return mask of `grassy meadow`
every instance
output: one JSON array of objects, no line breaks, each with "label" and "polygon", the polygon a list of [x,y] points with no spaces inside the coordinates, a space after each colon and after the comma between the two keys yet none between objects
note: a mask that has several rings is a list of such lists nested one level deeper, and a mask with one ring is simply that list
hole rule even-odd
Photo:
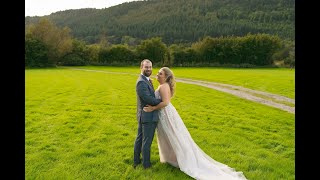
[{"label": "grassy meadow", "polygon": [[[135,83],[139,73],[139,68],[91,67],[84,67],[90,69],[134,73],[138,75],[115,74],[59,68],[49,69],[31,69],[25,71],[26,84],[25,115],[25,179],[147,179],[192,179],[177,168],[159,162],[157,140],[155,136],[152,146],[151,156],[152,168],[145,170],[140,166],[133,168],[133,146],[137,131]],[[218,91],[200,86],[181,83],[177,83],[176,93],[172,101],[187,127],[194,140],[204,152],[214,159],[244,173],[247,178],[253,180],[259,180],[282,179],[291,180],[295,179],[295,115],[281,110],[249,101]],[[219,82],[243,86],[258,90],[263,90],[290,97],[294,97],[294,70],[274,69],[239,69],[207,68],[173,68],[175,76]],[[154,68],[154,76],[159,68]],[[154,86],[159,86],[155,80]]]},{"label": "grassy meadow", "polygon": [[[185,68],[175,67],[171,68],[177,77],[194,79],[222,83],[240,86],[252,89],[276,94],[284,96],[295,99],[295,70],[286,68],[222,68],[218,67],[212,68],[201,67],[195,68]],[[139,73],[139,68],[133,67],[116,67],[94,66],[79,66],[78,68],[82,68],[96,70],[101,70],[117,72],[122,72]],[[156,72],[161,68],[153,68],[153,75],[156,75]]]}]

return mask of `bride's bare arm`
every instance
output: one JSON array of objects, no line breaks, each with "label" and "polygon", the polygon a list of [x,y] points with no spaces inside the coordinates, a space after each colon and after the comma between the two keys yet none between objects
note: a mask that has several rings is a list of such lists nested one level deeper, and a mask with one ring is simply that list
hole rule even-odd
[{"label": "bride's bare arm", "polygon": [[170,103],[171,94],[169,85],[166,83],[165,83],[161,85],[160,86],[159,90],[162,101],[162,102],[155,106],[152,106],[148,105],[142,109],[146,112],[152,112],[152,111],[160,109],[166,106]]}]

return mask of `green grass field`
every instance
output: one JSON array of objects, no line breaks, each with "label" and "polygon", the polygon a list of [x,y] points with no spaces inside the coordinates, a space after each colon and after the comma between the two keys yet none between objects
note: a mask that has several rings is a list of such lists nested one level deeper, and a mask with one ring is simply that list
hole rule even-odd
[{"label": "green grass field", "polygon": [[[295,69],[279,68],[201,68],[203,67],[195,68],[179,68],[176,67],[172,69],[176,77],[187,78],[209,81],[235,85],[256,90],[268,92],[284,96],[295,99]],[[83,66],[76,68],[81,68],[90,69],[110,71],[117,72],[121,72],[140,73],[139,68],[133,67],[116,67],[94,66]],[[153,68],[153,76],[158,72],[159,68]]]},{"label": "green grass field", "polygon": [[[137,130],[135,82],[139,73],[139,68],[94,67],[101,70],[137,73],[137,76],[96,72],[79,71],[70,69],[34,69],[25,71],[26,79],[25,165],[25,179],[158,179],[192,179],[178,169],[166,164],[159,163],[159,158],[156,137],[152,143],[151,161],[153,165],[152,169],[145,170],[139,165],[137,169],[133,169],[133,146]],[[295,180],[295,116],[291,114],[281,110],[242,99],[216,90],[189,84],[177,83],[176,93],[172,103],[178,111],[193,138],[202,150],[214,159],[244,173],[248,179],[266,180],[275,179]],[[237,85],[241,85],[246,81],[248,87],[259,90],[265,90],[290,97],[294,97],[294,71],[279,69],[262,70],[252,69],[233,70],[227,69],[175,68],[175,76],[214,81]],[[252,74],[261,74],[266,79],[253,78]],[[154,75],[159,70],[155,68]],[[264,83],[264,88],[259,86]]]}]

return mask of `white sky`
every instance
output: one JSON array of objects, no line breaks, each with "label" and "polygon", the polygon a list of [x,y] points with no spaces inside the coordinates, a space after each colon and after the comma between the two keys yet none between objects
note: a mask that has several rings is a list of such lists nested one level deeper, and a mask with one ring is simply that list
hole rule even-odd
[{"label": "white sky", "polygon": [[25,16],[41,16],[48,15],[54,12],[70,9],[92,8],[100,9],[108,7],[113,6],[126,2],[134,1],[136,0],[25,0]]}]

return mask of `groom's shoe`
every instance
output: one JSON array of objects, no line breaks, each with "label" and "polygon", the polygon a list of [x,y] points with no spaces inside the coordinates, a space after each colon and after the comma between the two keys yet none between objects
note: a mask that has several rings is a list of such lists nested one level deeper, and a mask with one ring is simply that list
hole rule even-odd
[{"label": "groom's shoe", "polygon": [[140,164],[141,164],[141,162],[139,163],[135,163],[133,164],[133,168],[136,169],[136,167]]},{"label": "groom's shoe", "polygon": [[147,166],[144,166],[144,169],[148,169],[151,168],[151,165]]}]

